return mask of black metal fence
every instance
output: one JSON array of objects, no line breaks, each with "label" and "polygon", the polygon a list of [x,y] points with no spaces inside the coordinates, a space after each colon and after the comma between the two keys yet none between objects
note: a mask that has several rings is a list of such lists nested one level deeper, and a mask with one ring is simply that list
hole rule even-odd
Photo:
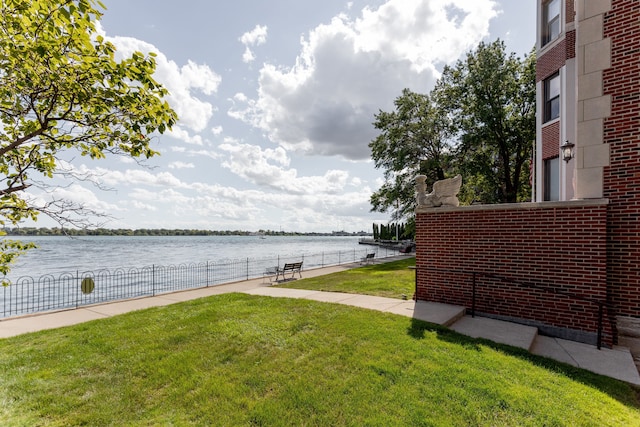
[{"label": "black metal fence", "polygon": [[45,275],[38,278],[23,276],[1,290],[0,305],[3,318],[46,311],[74,308],[93,304],[172,292],[188,289],[213,286],[233,282],[263,277],[267,269],[289,262],[303,262],[303,269],[315,268],[357,262],[367,254],[375,251],[378,259],[397,255],[399,251],[389,248],[378,248],[374,251],[367,249],[319,253],[285,257],[277,256],[256,259],[250,258],[165,266],[152,265],[147,267],[109,270],[67,272],[54,275]]}]

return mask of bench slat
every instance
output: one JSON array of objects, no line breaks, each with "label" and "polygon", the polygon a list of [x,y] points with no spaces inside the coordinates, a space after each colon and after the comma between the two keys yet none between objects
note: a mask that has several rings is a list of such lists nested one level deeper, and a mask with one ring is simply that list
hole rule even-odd
[{"label": "bench slat", "polygon": [[301,279],[301,269],[304,262],[298,262],[294,263],[287,263],[281,268],[277,268],[275,281],[277,281],[281,274],[284,281],[286,278],[284,273],[291,272],[291,279],[294,278],[296,271]]}]

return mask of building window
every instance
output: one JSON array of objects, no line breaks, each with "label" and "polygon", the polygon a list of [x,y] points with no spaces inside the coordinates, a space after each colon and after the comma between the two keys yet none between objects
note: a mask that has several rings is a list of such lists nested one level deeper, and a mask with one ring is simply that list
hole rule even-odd
[{"label": "building window", "polygon": [[560,198],[560,168],[559,157],[544,160],[544,201],[558,201]]},{"label": "building window", "polygon": [[560,75],[557,73],[544,81],[544,123],[557,118],[558,118],[560,113]]},{"label": "building window", "polygon": [[542,44],[543,46],[556,39],[560,34],[560,10],[561,0],[550,0],[543,5],[543,25],[544,25],[542,33],[543,37]]}]

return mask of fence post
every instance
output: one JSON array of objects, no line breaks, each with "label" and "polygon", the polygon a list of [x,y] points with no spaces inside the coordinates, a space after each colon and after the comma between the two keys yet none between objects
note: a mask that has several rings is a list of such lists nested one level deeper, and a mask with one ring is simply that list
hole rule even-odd
[{"label": "fence post", "polygon": [[472,318],[476,317],[475,316],[476,298],[476,271],[471,274],[473,275],[472,292]]},{"label": "fence post", "polygon": [[206,264],[206,271],[205,275],[206,279],[206,287],[209,287],[209,262],[207,259]]},{"label": "fence post", "polygon": [[247,258],[246,261],[246,280],[249,280],[249,258]]},{"label": "fence post", "polygon": [[152,264],[152,296],[155,296],[155,264]]},{"label": "fence post", "polygon": [[[76,293],[76,310],[79,306],[79,298],[80,294],[79,289],[80,291],[80,287],[81,286],[77,286]],[[79,272],[80,271],[76,270],[76,279],[77,285],[81,284],[80,283]]]}]

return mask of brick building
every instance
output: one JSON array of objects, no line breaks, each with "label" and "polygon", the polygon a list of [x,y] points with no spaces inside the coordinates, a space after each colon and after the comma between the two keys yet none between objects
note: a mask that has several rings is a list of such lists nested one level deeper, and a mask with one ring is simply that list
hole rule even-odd
[{"label": "brick building", "polygon": [[[605,344],[622,344],[630,347],[640,361],[640,0],[538,0],[537,28],[537,130],[533,203],[432,209],[419,207],[417,211],[417,298],[466,305],[474,304],[480,313],[538,326],[543,333],[592,343],[600,331]],[[603,303],[602,317],[598,311],[598,302]],[[470,281],[476,284],[476,292],[471,291]]]}]

